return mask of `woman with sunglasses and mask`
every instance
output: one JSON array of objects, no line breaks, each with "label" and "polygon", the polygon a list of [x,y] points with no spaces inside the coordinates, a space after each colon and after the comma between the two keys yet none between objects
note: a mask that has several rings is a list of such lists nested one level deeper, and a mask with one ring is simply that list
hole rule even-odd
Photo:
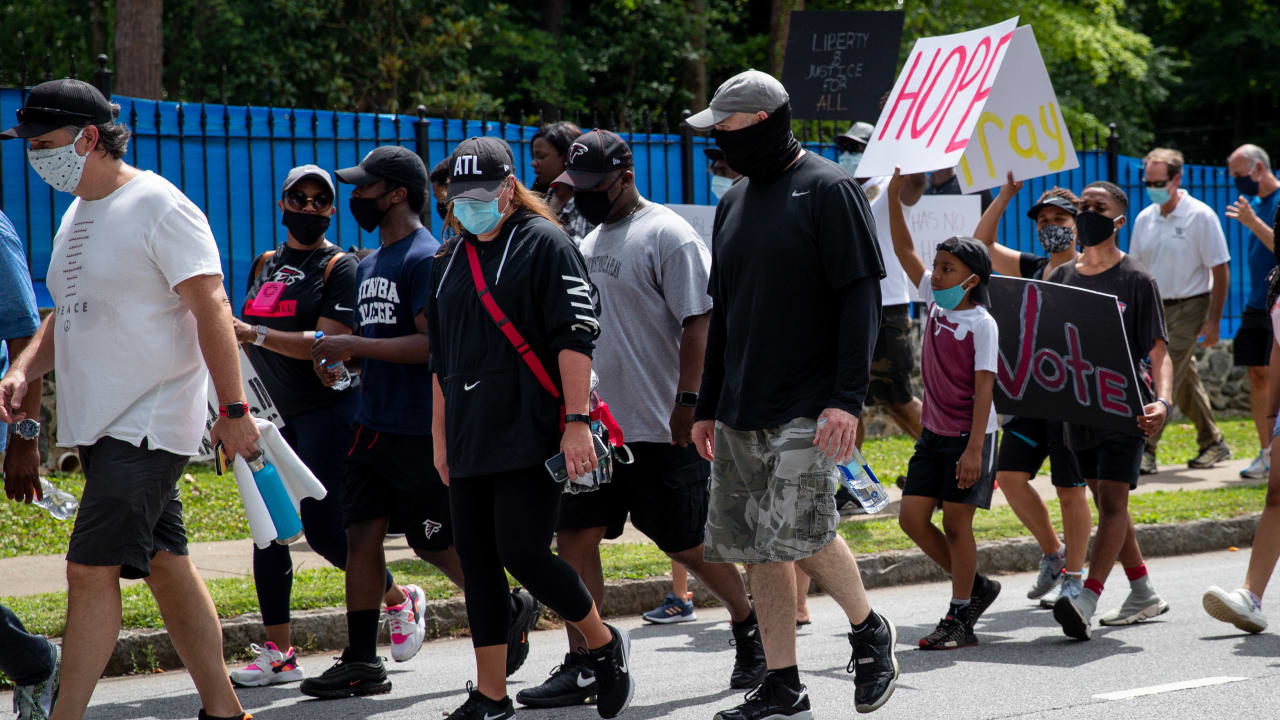
[{"label": "woman with sunglasses and mask", "polygon": [[[288,238],[281,247],[258,256],[253,264],[241,317],[235,321],[235,333],[284,419],[283,437],[329,492],[323,500],[303,499],[300,514],[308,546],[337,568],[346,568],[347,540],[342,517],[340,485],[345,452],[352,442],[351,431],[359,394],[354,386],[338,391],[323,386],[314,370],[310,352],[318,331],[328,335],[351,334],[357,260],[324,238],[334,211],[335,188],[328,172],[314,165],[292,168],[285,180],[279,204]],[[291,645],[290,602],[293,563],[288,545],[272,544],[265,549],[253,548],[254,579],[267,638],[265,646],[251,645],[256,657],[250,664],[230,674],[234,685],[248,687],[298,681],[304,676]],[[385,602],[389,609],[402,604],[406,595],[387,572]]]},{"label": "woman with sunglasses and mask", "polygon": [[565,170],[571,145],[583,133],[575,123],[563,121],[546,125],[535,133],[530,144],[532,158],[531,165],[535,174],[534,191],[545,194],[550,211],[574,242],[579,242],[596,226],[582,217],[576,207],[572,187],[553,183]]}]

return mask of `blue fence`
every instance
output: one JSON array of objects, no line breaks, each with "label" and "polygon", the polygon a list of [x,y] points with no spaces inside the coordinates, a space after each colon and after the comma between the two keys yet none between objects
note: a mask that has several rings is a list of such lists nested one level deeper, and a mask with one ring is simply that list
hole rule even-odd
[{"label": "blue fence", "polygon": [[[536,127],[496,121],[428,118],[400,115],[162,102],[114,96],[134,134],[125,160],[135,166],[160,173],[180,188],[207,214],[222,255],[227,286],[238,308],[252,258],[286,239],[276,204],[285,173],[295,165],[311,162],[331,170],[356,164],[371,148],[384,144],[403,144],[423,156],[428,168],[446,156],[458,141],[474,135],[503,136],[512,146],[519,178],[531,185],[530,146]],[[49,262],[53,235],[72,196],[54,192],[28,168],[22,142],[0,142],[0,206],[23,236],[41,304],[52,304],[43,282]],[[703,151],[711,141],[702,135],[688,138],[664,128],[624,128],[617,128],[634,150],[638,188],[652,201],[668,203],[686,202],[685,177],[692,177],[691,200],[697,204],[711,203]],[[1141,160],[1118,155],[1115,177],[1109,178],[1107,152],[1082,151],[1079,169],[1028,181],[1001,224],[1002,242],[1016,249],[1039,252],[1034,227],[1024,214],[1043,190],[1056,185],[1078,192],[1085,184],[1100,179],[1112,179],[1130,195],[1130,222],[1148,202],[1141,184]],[[1219,211],[1232,253],[1232,281],[1224,315],[1223,336],[1233,335],[1249,289],[1245,250],[1252,237],[1237,222],[1227,220],[1222,212],[1235,196],[1234,183],[1222,167],[1188,166],[1184,170],[1184,188]],[[338,184],[337,213],[328,237],[342,247],[373,247],[377,236],[360,230],[346,207],[352,186]],[[0,89],[0,123],[7,127],[22,103],[21,89]],[[815,129],[815,138],[801,137],[809,149],[834,159],[834,144]],[[441,221],[429,210],[431,229],[439,235]],[[1121,247],[1128,248],[1129,226],[1121,230]]]}]

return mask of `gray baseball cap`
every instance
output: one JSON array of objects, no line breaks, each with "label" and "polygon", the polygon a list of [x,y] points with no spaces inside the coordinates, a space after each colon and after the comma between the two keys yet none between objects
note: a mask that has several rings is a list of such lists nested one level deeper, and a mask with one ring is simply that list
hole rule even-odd
[{"label": "gray baseball cap", "polygon": [[835,141],[838,146],[846,142],[851,142],[860,144],[865,147],[869,142],[874,130],[874,126],[866,122],[860,121],[852,124],[846,132],[836,137]]},{"label": "gray baseball cap", "polygon": [[769,74],[752,69],[734,76],[719,86],[710,102],[709,107],[689,117],[685,121],[690,127],[700,130],[709,130],[736,112],[754,113],[761,111],[772,113],[789,101],[789,95],[781,83]]},{"label": "gray baseball cap", "polygon": [[321,180],[326,186],[332,194],[336,195],[336,190],[329,173],[325,170],[314,164],[307,164],[291,169],[287,176],[282,187],[282,192],[286,192],[292,188],[297,182],[307,177],[315,177]]}]

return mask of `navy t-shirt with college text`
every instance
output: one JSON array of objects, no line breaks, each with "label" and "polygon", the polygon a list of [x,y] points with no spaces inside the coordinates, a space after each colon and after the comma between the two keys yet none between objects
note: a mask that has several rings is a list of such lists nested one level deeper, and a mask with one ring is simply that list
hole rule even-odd
[{"label": "navy t-shirt with college text", "polygon": [[[356,272],[357,299],[353,322],[356,334],[366,338],[387,339],[419,333],[414,318],[422,313],[428,298],[432,260],[440,244],[426,228],[419,228],[401,240],[376,250],[361,261]],[[356,421],[362,425],[376,431],[410,435],[430,435],[432,418],[432,387],[428,359],[425,355],[419,364],[396,363],[366,358],[362,360],[362,394]]]}]

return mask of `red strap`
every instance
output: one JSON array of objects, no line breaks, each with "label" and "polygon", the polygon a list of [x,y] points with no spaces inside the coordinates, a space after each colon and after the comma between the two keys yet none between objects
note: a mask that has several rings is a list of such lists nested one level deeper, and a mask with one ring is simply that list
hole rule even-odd
[{"label": "red strap", "polygon": [[623,432],[610,410],[606,402],[600,399],[597,409],[589,414],[592,420],[601,422],[607,429],[609,433],[610,444],[616,447],[622,446],[624,442]]},{"label": "red strap", "polygon": [[555,398],[559,399],[560,395],[545,368],[515,327],[505,315],[490,293],[485,282],[475,248],[470,242],[463,241],[466,250],[474,285],[481,302],[499,329],[512,345],[543,388]]}]

